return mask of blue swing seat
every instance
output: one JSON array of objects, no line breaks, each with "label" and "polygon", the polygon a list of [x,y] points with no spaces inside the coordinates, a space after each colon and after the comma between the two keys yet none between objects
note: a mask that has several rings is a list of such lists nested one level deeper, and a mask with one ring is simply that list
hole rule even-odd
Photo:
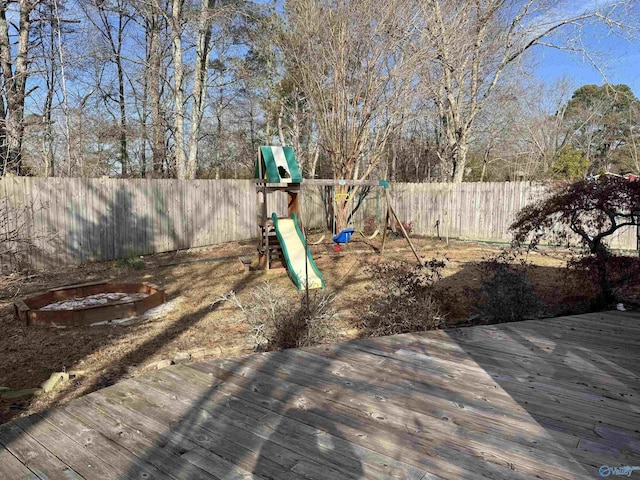
[{"label": "blue swing seat", "polygon": [[343,243],[347,243],[350,241],[351,237],[354,232],[354,228],[347,228],[343,230],[338,234],[333,237],[333,241],[338,244]]}]

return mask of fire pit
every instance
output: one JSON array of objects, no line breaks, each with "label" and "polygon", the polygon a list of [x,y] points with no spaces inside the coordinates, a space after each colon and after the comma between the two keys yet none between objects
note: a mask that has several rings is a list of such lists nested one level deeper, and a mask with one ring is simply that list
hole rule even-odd
[{"label": "fire pit", "polygon": [[50,290],[43,294],[19,300],[14,303],[15,313],[18,319],[25,321],[27,325],[37,324],[61,327],[66,326],[83,326],[106,321],[122,319],[138,316],[150,309],[159,306],[165,302],[164,290],[155,285],[147,283],[125,283],[97,282],[67,286]]}]

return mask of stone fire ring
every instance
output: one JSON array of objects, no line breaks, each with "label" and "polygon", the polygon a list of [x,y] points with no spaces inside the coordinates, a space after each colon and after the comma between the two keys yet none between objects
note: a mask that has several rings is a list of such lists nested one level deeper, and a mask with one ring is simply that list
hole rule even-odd
[{"label": "stone fire ring", "polygon": [[[50,290],[43,294],[19,300],[14,303],[16,317],[29,325],[43,325],[60,327],[71,326],[85,326],[100,322],[129,318],[141,315],[150,309],[165,303],[165,294],[163,289],[150,283],[124,283],[98,282],[67,286]],[[56,302],[95,295],[101,293],[124,293],[129,294],[140,293],[147,294],[146,297],[134,300],[110,302],[110,303],[63,310],[40,310],[45,306]]]}]

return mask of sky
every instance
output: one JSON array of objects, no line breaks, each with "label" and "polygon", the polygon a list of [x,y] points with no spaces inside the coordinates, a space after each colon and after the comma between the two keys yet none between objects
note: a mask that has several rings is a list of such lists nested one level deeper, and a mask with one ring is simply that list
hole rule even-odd
[{"label": "sky", "polygon": [[612,34],[604,29],[595,27],[590,30],[584,32],[584,43],[595,56],[594,60],[598,67],[597,69],[593,63],[578,53],[570,53],[553,48],[539,47],[535,54],[535,73],[550,85],[564,78],[568,79],[576,89],[584,84],[593,84],[602,85],[604,81],[602,73],[598,72],[599,67],[606,76],[606,81],[611,84],[627,84],[638,98],[640,98],[640,38],[628,39]]}]

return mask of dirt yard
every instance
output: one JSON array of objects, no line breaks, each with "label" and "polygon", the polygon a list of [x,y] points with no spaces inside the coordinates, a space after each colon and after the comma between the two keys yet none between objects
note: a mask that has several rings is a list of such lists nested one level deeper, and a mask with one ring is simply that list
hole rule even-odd
[{"label": "dirt yard", "polygon": [[[292,302],[299,302],[300,296],[284,273],[266,275],[260,272],[246,272],[237,256],[255,254],[255,243],[231,243],[200,250],[145,256],[141,270],[135,270],[120,262],[105,262],[44,273],[0,277],[0,357],[2,361],[0,385],[13,391],[37,388],[55,372],[70,372],[71,379],[56,391],[39,395],[0,399],[0,424],[16,416],[37,412],[155,368],[171,360],[195,361],[207,358],[236,356],[250,353],[253,348],[247,325],[243,322],[238,307],[229,302],[216,302],[223,295],[233,290],[240,301],[250,301],[252,289],[266,281],[282,287]],[[165,287],[168,302],[162,313],[129,325],[57,328],[26,326],[14,318],[13,300],[62,286],[99,280],[149,282]],[[380,242],[355,241],[345,246],[344,252],[336,254],[329,243],[311,247],[314,257],[325,278],[327,290],[336,293],[339,318],[335,327],[338,339],[350,339],[358,336],[354,308],[371,289],[371,280],[367,265],[390,260],[416,260],[402,238],[388,241],[383,261],[376,252]],[[476,263],[500,250],[498,246],[466,242],[453,242],[449,244],[434,239],[414,239],[423,258],[448,258],[442,282],[451,300],[447,306],[447,325],[469,323],[480,284],[480,271]],[[582,299],[566,281],[565,259],[560,252],[546,255],[533,254],[527,259],[538,266],[531,271],[536,292],[546,305],[548,314],[563,314],[568,305]]]}]

